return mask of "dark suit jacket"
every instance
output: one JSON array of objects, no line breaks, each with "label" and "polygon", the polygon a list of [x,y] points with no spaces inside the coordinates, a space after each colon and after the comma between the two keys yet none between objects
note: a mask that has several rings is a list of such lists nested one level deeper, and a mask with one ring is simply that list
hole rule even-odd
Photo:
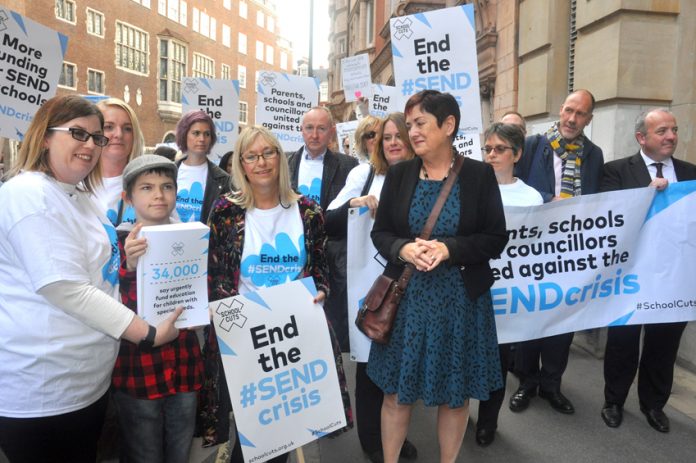
[{"label": "dark suit jacket", "polygon": [[[341,153],[337,153],[327,150],[324,158],[322,178],[322,183],[320,205],[324,212],[330,203],[338,194],[345,184],[347,176],[351,169],[358,164],[357,159]],[[291,185],[293,189],[297,190],[298,186],[299,165],[303,155],[304,147],[295,152],[290,154],[288,158],[291,178]]]},{"label": "dark suit jacket", "polygon": [[[601,191],[610,191],[644,187],[648,186],[651,182],[651,178],[646,165],[639,152],[631,156],[609,162],[604,167],[604,172],[601,187]],[[676,176],[679,181],[692,180],[696,179],[696,165],[687,162],[672,158]]]},{"label": "dark suit jacket", "polygon": [[[556,182],[554,170],[554,153],[545,135],[533,135],[526,138],[523,154],[515,167],[515,175],[528,185],[536,189],[542,196],[545,203],[551,201],[555,195],[555,188]],[[602,150],[585,137],[583,148],[583,155],[581,169],[582,194],[588,194],[597,193],[599,190],[604,162]]]},{"label": "dark suit jacket", "polygon": [[[489,165],[465,157],[459,176],[460,204],[460,216],[457,235],[442,239],[448,249],[450,256],[449,261],[443,264],[459,266],[469,297],[476,299],[490,288],[494,280],[489,263],[489,259],[498,257],[503,250],[508,240],[504,214],[499,190],[493,170]],[[388,261],[385,274],[393,278],[398,278],[403,268],[403,264],[398,258],[400,249],[407,243],[414,241],[416,235],[411,234],[408,219],[409,210],[422,165],[421,159],[417,157],[411,160],[401,162],[389,168],[381,193],[379,205],[371,235],[376,248]]]}]

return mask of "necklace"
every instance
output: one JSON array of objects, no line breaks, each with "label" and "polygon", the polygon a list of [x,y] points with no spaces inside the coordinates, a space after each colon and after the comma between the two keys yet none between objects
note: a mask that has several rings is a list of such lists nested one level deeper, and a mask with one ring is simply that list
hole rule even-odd
[{"label": "necklace", "polygon": [[[453,153],[451,163],[448,169],[447,175],[441,180],[445,181],[449,175],[453,167],[455,160],[455,156]],[[429,178],[424,162],[421,167],[421,171],[425,180],[429,180],[431,178]]]}]

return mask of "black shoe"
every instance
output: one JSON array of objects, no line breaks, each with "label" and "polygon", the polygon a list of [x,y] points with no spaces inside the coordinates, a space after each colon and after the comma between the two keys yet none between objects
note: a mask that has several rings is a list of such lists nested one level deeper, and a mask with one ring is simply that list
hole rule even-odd
[{"label": "black shoe", "polygon": [[568,414],[573,414],[575,410],[571,402],[559,391],[551,392],[540,390],[539,393],[539,397],[543,398],[548,400],[553,409],[561,413]]},{"label": "black shoe", "polygon": [[521,387],[510,397],[509,403],[509,407],[511,411],[516,412],[520,412],[524,410],[529,406],[531,398],[536,397],[536,389],[528,390]]},{"label": "black shoe", "polygon": [[601,416],[603,420],[608,427],[615,428],[620,426],[622,422],[623,416],[623,410],[621,405],[605,403],[601,411]]},{"label": "black shoe", "polygon": [[476,430],[475,440],[478,445],[482,447],[485,447],[489,445],[494,441],[495,437],[495,430],[487,429],[485,428],[481,428]]},{"label": "black shoe", "polygon": [[656,430],[663,433],[668,433],[670,429],[669,419],[662,410],[656,409],[648,409],[641,405],[640,410],[646,417],[649,424]]},{"label": "black shoe", "polygon": [[417,458],[418,452],[415,446],[407,439],[403,443],[400,453],[400,457],[409,460],[413,460]]}]

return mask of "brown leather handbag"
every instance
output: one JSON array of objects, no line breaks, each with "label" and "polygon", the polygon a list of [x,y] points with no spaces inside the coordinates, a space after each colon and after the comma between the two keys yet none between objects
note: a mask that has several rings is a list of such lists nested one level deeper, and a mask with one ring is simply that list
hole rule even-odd
[{"label": "brown leather handbag", "polygon": [[[368,292],[358,313],[355,322],[359,330],[374,342],[381,344],[388,344],[392,329],[398,310],[399,304],[415,268],[412,263],[407,263],[399,279],[395,280],[383,274],[378,276]],[[429,239],[437,219],[458,175],[463,161],[463,157],[455,154],[456,159],[449,175],[445,182],[420,236],[420,238],[425,240]]]}]

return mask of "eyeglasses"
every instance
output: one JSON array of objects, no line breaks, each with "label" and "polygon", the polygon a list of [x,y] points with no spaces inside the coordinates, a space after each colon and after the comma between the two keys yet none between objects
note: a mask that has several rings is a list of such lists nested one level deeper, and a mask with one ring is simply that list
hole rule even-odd
[{"label": "eyeglasses", "polygon": [[487,154],[488,154],[492,151],[493,151],[497,154],[503,154],[507,150],[513,150],[514,152],[514,148],[510,146],[501,145],[491,146],[487,145],[483,147],[482,146],[481,150]]},{"label": "eyeglasses", "polygon": [[376,137],[377,133],[376,131],[372,131],[365,133],[363,136],[363,138],[368,139],[372,139]]},{"label": "eyeglasses", "polygon": [[93,140],[95,145],[102,147],[106,146],[110,140],[106,136],[99,134],[94,134],[90,133],[83,129],[79,128],[72,127],[68,128],[64,127],[49,127],[48,130],[53,131],[57,131],[70,132],[73,139],[83,142],[87,142],[91,136]]},{"label": "eyeglasses", "polygon": [[277,150],[271,149],[267,149],[260,154],[252,153],[250,152],[242,155],[241,158],[242,161],[247,164],[252,164],[258,162],[262,157],[266,160],[274,159],[278,154]]}]

